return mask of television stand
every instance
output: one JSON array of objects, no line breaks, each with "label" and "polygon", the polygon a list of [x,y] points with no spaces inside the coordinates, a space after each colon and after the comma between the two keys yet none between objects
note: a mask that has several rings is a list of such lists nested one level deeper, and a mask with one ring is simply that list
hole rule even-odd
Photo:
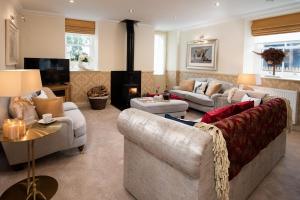
[{"label": "television stand", "polygon": [[71,101],[71,86],[68,82],[67,84],[62,84],[50,85],[46,85],[43,87],[47,87],[51,89],[55,95],[59,97],[63,97],[63,99],[66,103],[66,101]]}]

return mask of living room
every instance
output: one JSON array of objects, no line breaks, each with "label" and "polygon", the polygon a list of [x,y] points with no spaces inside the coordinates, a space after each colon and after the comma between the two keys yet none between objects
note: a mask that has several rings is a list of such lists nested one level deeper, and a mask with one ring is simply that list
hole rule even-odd
[{"label": "living room", "polygon": [[[190,4],[182,0],[158,2],[154,1],[93,1],[71,0],[58,1],[16,0],[0,0],[0,106],[0,141],[0,199],[178,199],[297,199],[300,194],[299,157],[300,91],[300,2],[295,0],[231,1],[195,1]],[[17,110],[19,105],[23,105],[30,90],[30,105],[36,115],[34,123],[26,120],[25,106],[19,116]],[[15,123],[24,131],[24,136],[16,138],[15,132],[5,127]],[[268,134],[269,138],[260,138]]]}]

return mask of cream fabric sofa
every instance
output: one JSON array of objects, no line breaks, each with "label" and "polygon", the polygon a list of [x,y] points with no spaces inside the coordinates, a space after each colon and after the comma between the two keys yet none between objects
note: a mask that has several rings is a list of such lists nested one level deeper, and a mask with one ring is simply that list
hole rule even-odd
[{"label": "cream fabric sofa", "polygon": [[[134,109],[128,109],[121,113],[118,120],[118,126],[119,130],[124,136],[124,186],[137,200],[216,200],[214,176],[214,170],[212,146],[212,137],[197,128],[189,126],[173,121],[142,111]],[[263,150],[251,162],[244,166],[240,173],[230,181],[230,199],[235,200],[240,200],[247,199],[257,186],[270,171],[285,153],[286,133],[283,132]]]},{"label": "cream fabric sofa", "polygon": [[[64,117],[55,118],[63,124],[61,130],[56,133],[40,139],[35,141],[35,158],[40,158],[49,154],[60,151],[78,147],[81,151],[86,143],[86,123],[85,118],[81,112],[75,104],[71,102],[65,102],[63,106],[64,106]],[[6,155],[9,165],[15,165],[27,162],[27,143],[6,143],[2,142],[2,146]],[[9,117],[8,110],[9,102],[10,98],[0,98],[0,123],[2,124],[3,120]],[[55,96],[50,89],[44,88],[49,98]]]},{"label": "cream fabric sofa", "polygon": [[227,90],[235,86],[233,84],[229,82],[221,81],[216,79],[210,78],[192,78],[192,80],[203,82],[208,82],[209,85],[212,81],[221,83],[222,85],[221,91],[218,93],[214,94],[210,97],[206,95],[202,94],[199,94],[192,92],[180,90],[179,86],[175,86],[169,93],[174,94],[184,99],[189,105],[189,107],[200,111],[207,112],[215,108],[220,107],[227,101],[227,97],[226,97],[222,94]]}]

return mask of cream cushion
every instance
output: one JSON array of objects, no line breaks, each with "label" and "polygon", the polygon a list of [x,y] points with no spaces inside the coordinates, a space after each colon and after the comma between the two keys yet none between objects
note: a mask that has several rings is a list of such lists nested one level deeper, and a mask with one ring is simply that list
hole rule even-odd
[{"label": "cream cushion", "polygon": [[59,97],[45,99],[41,98],[36,98],[36,96],[33,100],[34,104],[36,107],[37,112],[40,118],[42,118],[42,115],[48,113],[52,114],[53,117],[60,117],[64,116],[63,103],[63,98]]},{"label": "cream cushion", "polygon": [[214,81],[213,81],[209,83],[208,86],[207,91],[206,89],[205,95],[209,96],[209,97],[216,93],[218,93],[222,88],[222,84]]},{"label": "cream cushion", "polygon": [[182,90],[192,92],[194,88],[195,80],[182,80],[179,85],[180,90]]},{"label": "cream cushion", "polygon": [[30,123],[38,119],[38,115],[32,102],[27,98],[17,97],[13,97],[15,98],[11,98],[9,106],[9,114],[10,114],[12,118],[23,119],[26,123]]},{"label": "cream cushion", "polygon": [[249,101],[254,101],[254,106],[259,106],[262,100],[263,99],[257,98],[249,97],[246,93],[241,100],[242,102]]}]

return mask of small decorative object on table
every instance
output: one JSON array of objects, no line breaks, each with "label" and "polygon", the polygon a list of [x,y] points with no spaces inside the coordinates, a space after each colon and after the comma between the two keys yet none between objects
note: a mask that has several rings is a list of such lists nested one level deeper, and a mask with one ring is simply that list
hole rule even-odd
[{"label": "small decorative object on table", "polygon": [[273,76],[275,76],[276,65],[281,65],[286,55],[285,54],[281,49],[270,48],[265,50],[261,53],[253,52],[259,55],[266,61],[268,65],[272,65],[273,69]]},{"label": "small decorative object on table", "polygon": [[6,119],[3,124],[3,137],[12,140],[16,140],[25,136],[26,130],[26,126],[24,121],[23,120],[15,119]]},{"label": "small decorative object on table", "polygon": [[87,96],[88,96],[90,104],[92,109],[100,110],[105,108],[109,95],[108,89],[103,85],[99,85],[101,86],[94,87],[87,92]]},{"label": "small decorative object on table", "polygon": [[163,94],[164,101],[165,100],[169,100],[170,98],[170,94],[168,90],[165,90]]}]

